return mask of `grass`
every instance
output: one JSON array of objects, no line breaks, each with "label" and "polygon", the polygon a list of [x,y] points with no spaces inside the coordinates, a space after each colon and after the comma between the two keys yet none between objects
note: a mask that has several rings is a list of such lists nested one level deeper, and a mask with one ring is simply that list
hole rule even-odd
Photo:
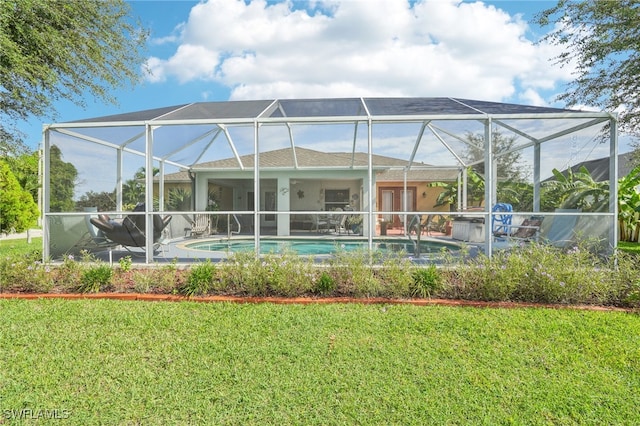
[{"label": "grass", "polygon": [[623,251],[640,255],[640,243],[634,242],[619,242],[618,244],[618,248]]},{"label": "grass", "polygon": [[22,256],[31,254],[34,250],[41,254],[42,242],[42,237],[33,237],[31,244],[27,243],[27,239],[0,239],[0,256]]},{"label": "grass", "polygon": [[640,316],[630,313],[539,309],[491,309],[378,305],[315,305],[150,303],[97,300],[41,300],[0,300],[0,412],[8,421],[20,413],[40,413],[55,410],[67,416],[65,424],[458,424],[635,424],[640,423],[640,357],[639,346]]}]

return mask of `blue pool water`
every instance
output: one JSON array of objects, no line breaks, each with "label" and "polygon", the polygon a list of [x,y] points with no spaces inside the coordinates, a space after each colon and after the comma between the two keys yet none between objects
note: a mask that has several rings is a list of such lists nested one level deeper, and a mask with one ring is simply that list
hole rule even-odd
[{"label": "blue pool water", "polygon": [[[260,250],[262,254],[273,253],[281,253],[285,251],[293,252],[302,255],[333,255],[337,250],[349,251],[366,250],[369,243],[365,240],[324,240],[302,239],[261,239],[260,244]],[[254,240],[216,240],[212,241],[193,242],[186,245],[187,249],[217,252],[238,252],[254,250]],[[384,253],[394,253],[403,252],[409,255],[414,255],[414,243],[407,241],[378,240],[373,242],[373,248]],[[444,250],[451,252],[460,250],[459,246],[442,242],[428,240],[430,241],[421,241],[420,250],[421,255],[440,253]]]}]

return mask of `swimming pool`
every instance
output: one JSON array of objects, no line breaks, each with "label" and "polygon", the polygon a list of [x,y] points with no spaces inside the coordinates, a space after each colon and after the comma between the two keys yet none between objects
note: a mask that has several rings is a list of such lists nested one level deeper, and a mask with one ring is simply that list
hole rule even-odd
[{"label": "swimming pool", "polygon": [[[315,239],[270,239],[260,239],[260,254],[291,252],[301,255],[331,255],[340,250],[349,252],[350,251],[366,250],[368,246],[368,240],[355,240],[341,239],[337,240]],[[254,239],[233,239],[231,240],[212,240],[197,242],[192,242],[185,245],[185,249],[213,252],[245,252],[254,250]],[[372,249],[387,253],[396,253],[403,252],[414,256],[414,243],[407,240],[374,240]],[[423,240],[420,244],[420,255],[443,253],[443,251],[452,252],[460,251],[461,247],[455,244],[431,240]]]}]

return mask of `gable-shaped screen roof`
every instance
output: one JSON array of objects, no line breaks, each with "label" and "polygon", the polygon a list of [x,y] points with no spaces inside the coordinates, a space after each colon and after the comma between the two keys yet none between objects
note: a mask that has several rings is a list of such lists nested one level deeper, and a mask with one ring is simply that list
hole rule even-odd
[{"label": "gable-shaped screen roof", "polygon": [[336,98],[314,99],[285,99],[209,102],[199,102],[95,118],[73,121],[78,123],[95,122],[132,122],[160,120],[165,121],[196,120],[251,120],[259,118],[282,118],[341,117],[368,117],[433,115],[477,115],[496,114],[500,115],[519,114],[545,114],[578,112],[573,110],[533,106],[442,97],[434,98]]}]

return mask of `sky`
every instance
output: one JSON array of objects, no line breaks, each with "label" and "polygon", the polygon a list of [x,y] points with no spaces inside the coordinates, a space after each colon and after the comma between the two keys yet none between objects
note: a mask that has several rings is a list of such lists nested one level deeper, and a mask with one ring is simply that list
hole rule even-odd
[{"label": "sky", "polygon": [[[559,47],[537,42],[550,28],[539,28],[530,23],[535,14],[557,3],[544,0],[495,0],[491,1],[457,0],[343,0],[265,1],[211,0],[207,2],[138,0],[130,2],[132,11],[152,33],[147,47],[147,64],[150,71],[139,86],[116,91],[118,105],[112,105],[87,97],[85,109],[64,101],[56,103],[57,117],[34,118],[18,127],[27,134],[26,143],[34,149],[40,142],[43,123],[68,121],[193,102],[253,99],[383,96],[402,97],[454,97],[542,106],[565,107],[555,99],[572,79],[573,68],[555,66],[552,59],[560,53]],[[624,142],[619,152],[628,150]]]}]

